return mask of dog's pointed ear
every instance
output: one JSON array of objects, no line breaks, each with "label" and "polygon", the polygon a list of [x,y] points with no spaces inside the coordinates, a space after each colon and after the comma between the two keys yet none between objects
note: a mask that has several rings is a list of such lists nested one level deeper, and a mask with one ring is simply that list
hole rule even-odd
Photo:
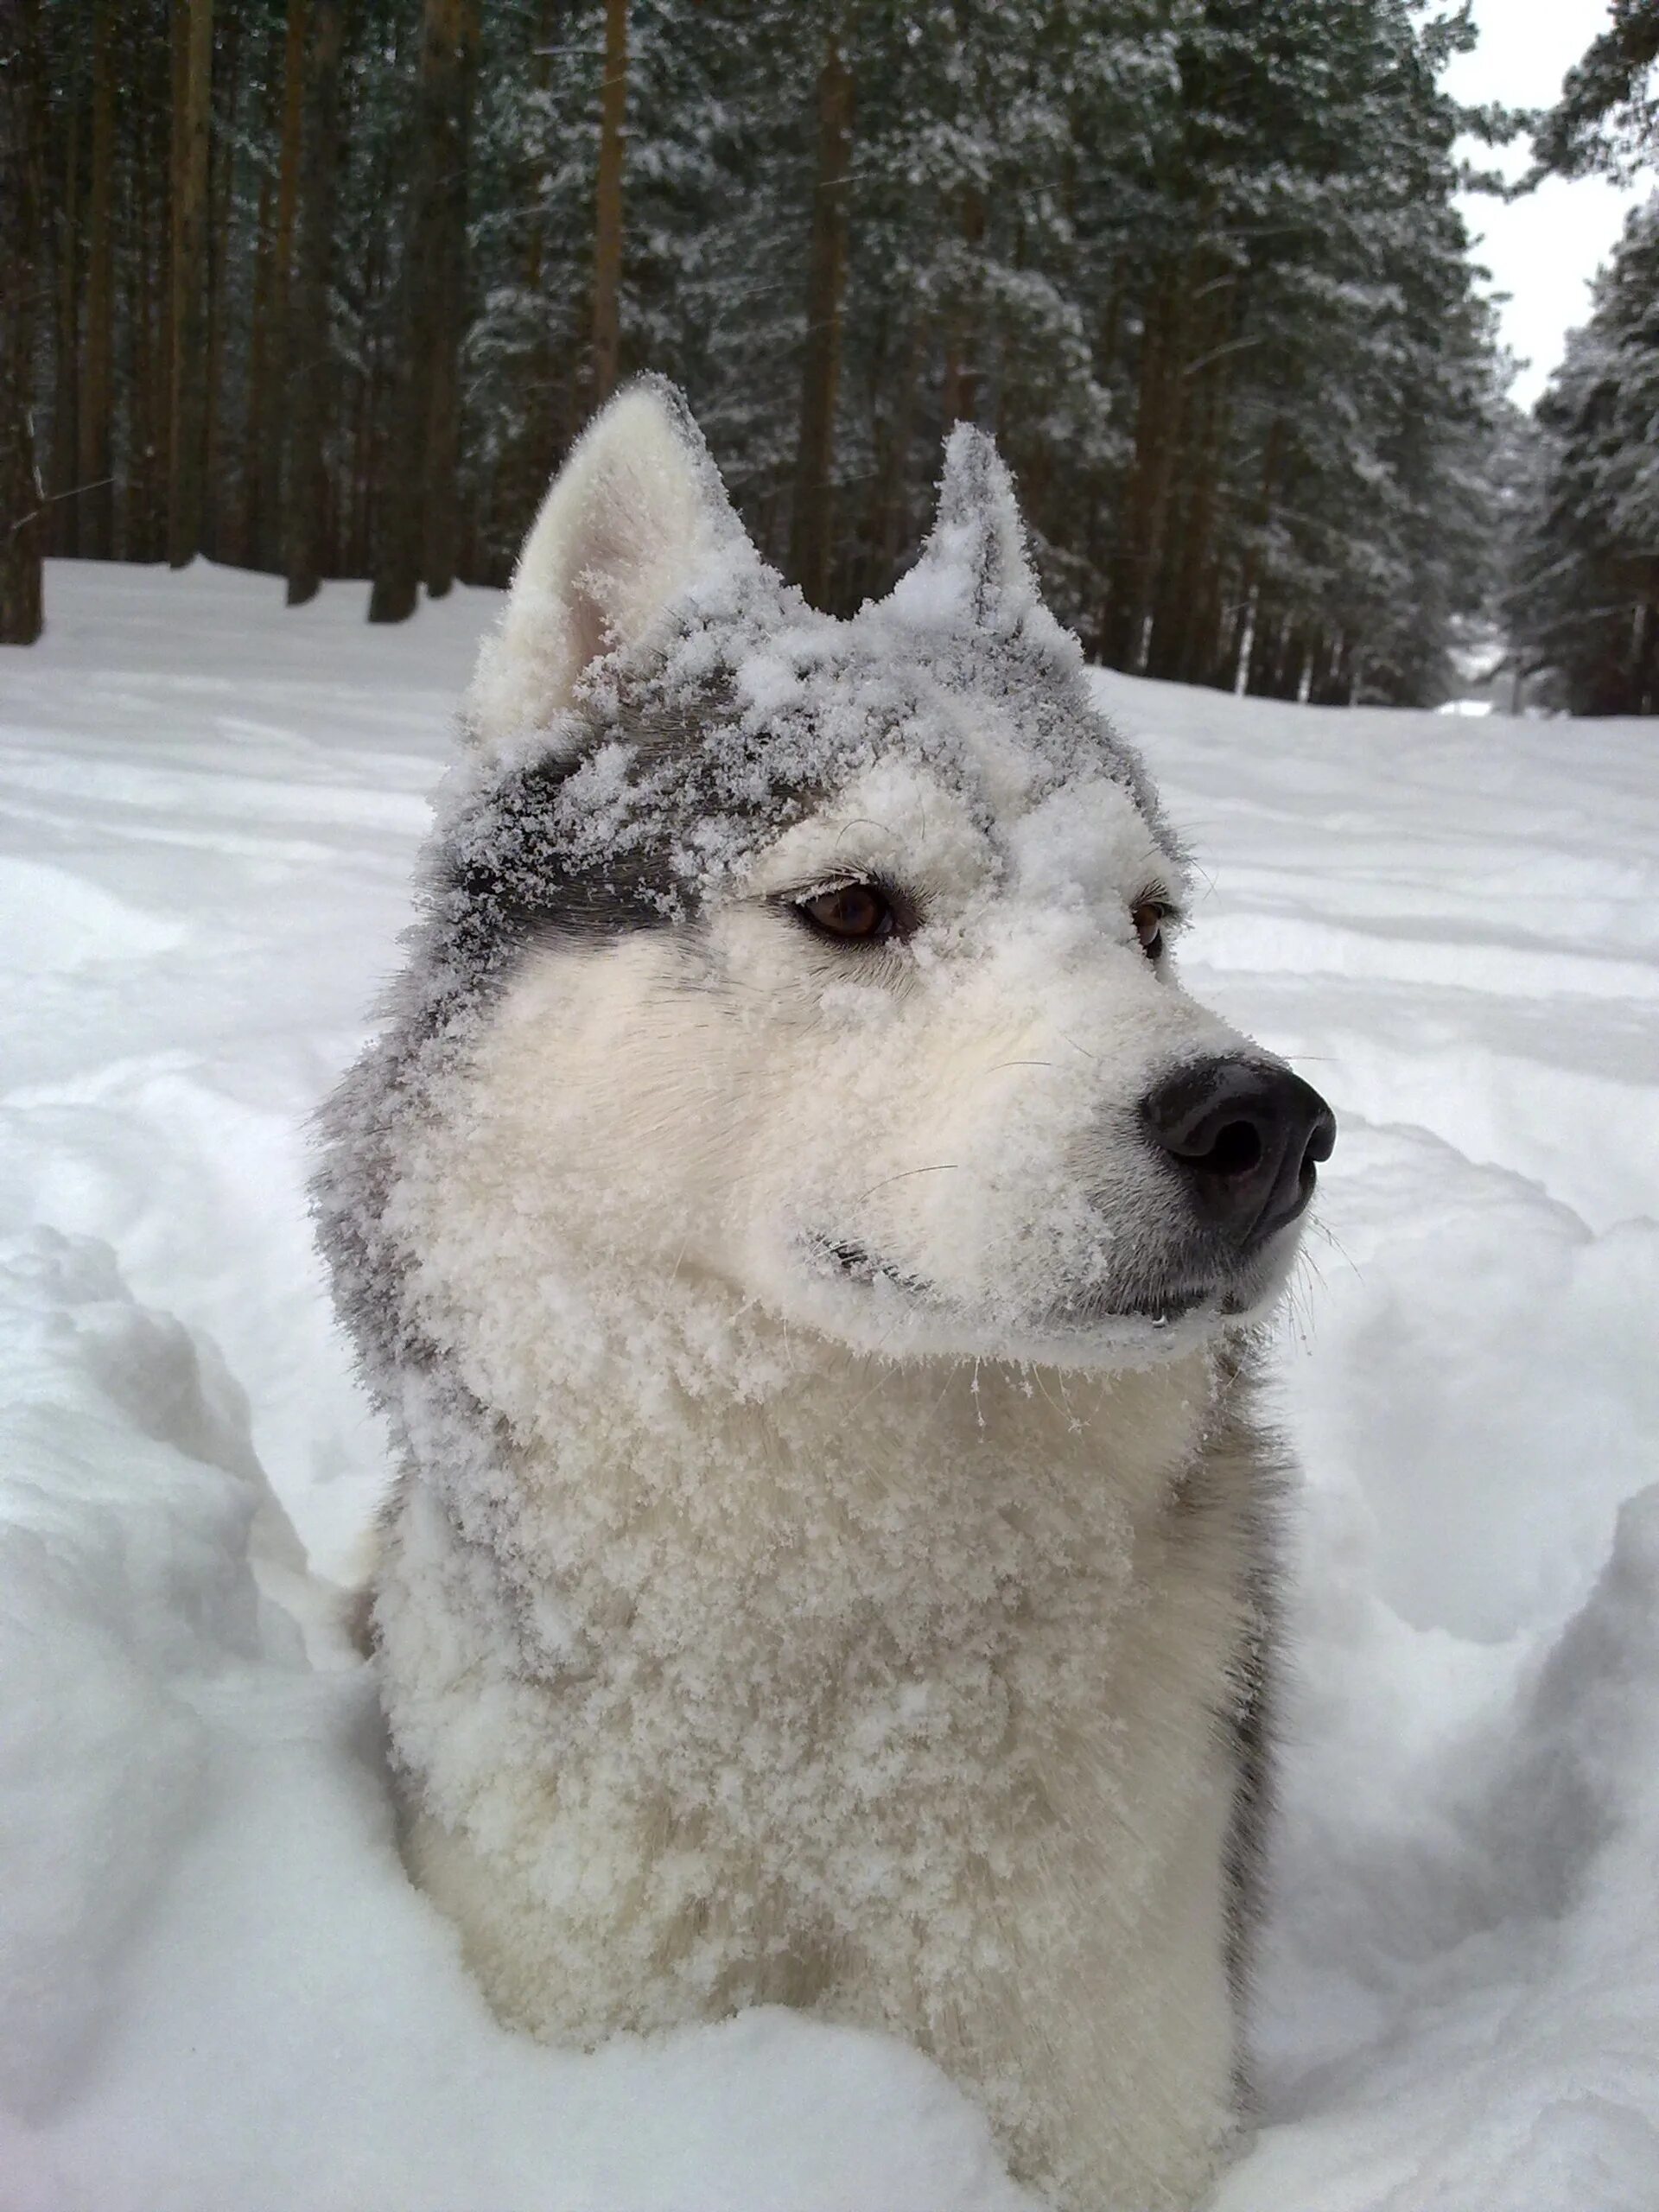
[{"label": "dog's pointed ear", "polygon": [[717,469],[680,393],[663,378],[645,377],[617,395],[582,434],[554,480],[519,556],[501,623],[483,645],[465,715],[469,733],[487,747],[542,726],[570,704],[583,675],[600,658],[638,645],[673,598],[709,563],[735,550],[753,551],[725,493]]},{"label": "dog's pointed ear", "polygon": [[903,618],[918,622],[967,622],[972,628],[1007,633],[1041,600],[1012,480],[991,436],[969,423],[957,423],[948,438],[934,524],[916,564],[896,585],[887,604]]}]

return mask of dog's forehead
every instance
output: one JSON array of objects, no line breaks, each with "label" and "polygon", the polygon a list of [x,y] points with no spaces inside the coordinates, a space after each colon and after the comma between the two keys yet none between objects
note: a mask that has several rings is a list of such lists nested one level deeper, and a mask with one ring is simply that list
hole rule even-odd
[{"label": "dog's forehead", "polygon": [[1103,899],[1132,901],[1156,887],[1166,896],[1185,877],[1180,858],[1161,845],[1126,786],[1086,766],[1036,796],[1015,777],[1007,785],[1014,796],[1003,804],[1004,762],[994,741],[985,747],[989,769],[975,787],[899,749],[885,754],[759,846],[739,876],[739,891],[780,896],[810,880],[872,874],[954,912],[957,903],[991,897],[1053,912],[1090,910]]},{"label": "dog's forehead", "polygon": [[780,785],[793,778],[803,791],[822,795],[857,779],[875,761],[900,757],[955,793],[987,827],[1013,822],[1079,775],[1116,783],[1134,806],[1150,816],[1156,807],[1143,768],[1094,704],[1080,671],[1040,635],[1034,639],[931,634],[893,620],[887,606],[874,606],[848,621],[791,626],[753,647],[732,665],[734,702],[741,724],[772,730]]},{"label": "dog's forehead", "polygon": [[985,836],[1001,842],[1011,825],[1075,785],[1111,786],[1173,875],[1181,858],[1141,764],[1096,704],[1077,642],[1040,608],[1009,629],[917,620],[890,600],[844,621],[816,613],[767,572],[753,569],[701,582],[683,597],[669,633],[598,664],[569,709],[522,749],[474,759],[441,800],[439,842],[432,871],[442,899],[459,902],[495,942],[499,917],[548,915],[601,934],[690,915],[751,868],[760,853],[884,762],[899,762],[944,786]]}]

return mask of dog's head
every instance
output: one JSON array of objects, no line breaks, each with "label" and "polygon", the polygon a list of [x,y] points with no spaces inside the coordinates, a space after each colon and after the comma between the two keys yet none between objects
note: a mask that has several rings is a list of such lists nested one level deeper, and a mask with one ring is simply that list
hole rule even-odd
[{"label": "dog's head", "polygon": [[1078,645],[1040,605],[1007,475],[986,437],[962,427],[950,439],[937,524],[918,563],[887,600],[841,623],[817,614],[764,563],[738,524],[695,425],[666,386],[628,390],[590,428],[547,497],[469,701],[470,752],[445,798],[429,892],[442,993],[471,1013],[445,1121],[457,1204],[535,1266],[581,1250],[634,1276],[724,1281],[743,1301],[863,1349],[1115,1364],[1184,1345],[1262,1312],[1281,1287],[1333,1122],[1311,1089],[1184,994],[1171,958],[1188,893],[1185,865],[1139,764],[1095,706]]}]

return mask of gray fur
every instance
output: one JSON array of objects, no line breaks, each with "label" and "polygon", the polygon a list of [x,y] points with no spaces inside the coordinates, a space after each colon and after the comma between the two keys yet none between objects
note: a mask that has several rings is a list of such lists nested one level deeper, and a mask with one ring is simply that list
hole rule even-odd
[{"label": "gray fur", "polygon": [[[868,772],[891,739],[967,808],[994,851],[1005,836],[960,736],[975,701],[993,702],[1018,734],[1036,800],[1092,773],[1127,792],[1166,853],[1179,855],[1141,764],[1096,709],[1078,649],[1039,609],[994,454],[970,445],[940,512],[969,583],[964,624],[931,627],[883,607],[841,626],[817,619],[760,565],[734,568],[696,640],[693,615],[672,610],[644,643],[625,643],[594,666],[546,726],[496,750],[482,743],[452,774],[420,870],[421,914],[385,1010],[385,1026],[323,1111],[323,1155],[313,1188],[320,1243],[367,1384],[391,1417],[404,1471],[384,1519],[388,1555],[406,1541],[411,1499],[443,1525],[454,1574],[475,1581],[517,1675],[562,1695],[561,1662],[542,1639],[538,1552],[518,1541],[512,1491],[521,1439],[464,1381],[454,1347],[416,1315],[410,1275],[421,1261],[397,1201],[412,1133],[454,1113],[499,1004],[543,947],[566,963],[620,961],[640,932],[685,948],[688,980],[724,889],[753,855]],[[1215,1620],[1243,1587],[1245,1619],[1191,1706],[1205,1758],[1224,1745],[1226,1764],[1207,1802],[1217,1827],[1232,1793],[1221,1866],[1225,1936],[1205,1937],[1211,2012],[1225,2026],[1228,1983],[1239,2012],[1247,1999],[1271,1801],[1278,1461],[1253,1420],[1253,1374],[1237,1350],[1224,1356],[1209,1415],[1193,1415],[1193,1457],[1167,1508],[1191,1565],[1224,1556],[1237,1571]],[[1168,1306],[1182,1266],[1196,1281],[1238,1273],[1208,1231],[1190,1224],[1139,1246],[1098,1294],[1120,1317]],[[929,1284],[832,1225],[823,1236],[824,1266],[921,1305]],[[780,662],[764,710],[742,677],[761,639]],[[405,1762],[401,1779],[410,1820],[426,1816],[419,1765]],[[419,1626],[409,1580],[396,1595],[405,1653]],[[1124,1153],[1144,1141],[1127,1121],[1111,1135]],[[1090,1325],[1086,1298],[1071,1310],[1059,1296],[1055,1314]],[[689,686],[681,648],[707,645]],[[450,1846],[427,1819],[435,1868]],[[364,1618],[364,1643],[378,1646],[379,1618]],[[1213,1840],[1205,1910],[1217,1910]],[[1173,2170],[1205,2150],[1176,2145]],[[1225,2055],[1215,2069],[1225,2103]]]}]

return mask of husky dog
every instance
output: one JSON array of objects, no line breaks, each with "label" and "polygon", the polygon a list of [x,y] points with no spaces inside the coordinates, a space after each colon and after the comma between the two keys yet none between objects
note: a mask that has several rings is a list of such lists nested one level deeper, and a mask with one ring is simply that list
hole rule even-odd
[{"label": "husky dog", "polygon": [[953,432],[931,538],[892,595],[843,622],[814,613],[747,541],[678,396],[652,383],[627,390],[593,423],[551,488],[481,664],[423,868],[424,912],[385,1029],[332,1102],[316,1204],[340,1306],[395,1433],[403,1470],[382,1517],[369,1618],[415,1878],[459,1924],[471,1965],[505,2019],[578,2045],[778,2002],[912,2038],[982,2101],[1015,2171],[1079,2212],[1192,2206],[1211,2175],[1237,2113],[1238,2024],[1263,1776],[1274,1464],[1251,1421],[1247,1341],[1283,1286],[1332,1118],[1308,1086],[1183,994],[1168,956],[1185,897],[1183,856],[1141,769],[1096,707],[1078,645],[1040,605],[1007,475],[984,435]]}]

